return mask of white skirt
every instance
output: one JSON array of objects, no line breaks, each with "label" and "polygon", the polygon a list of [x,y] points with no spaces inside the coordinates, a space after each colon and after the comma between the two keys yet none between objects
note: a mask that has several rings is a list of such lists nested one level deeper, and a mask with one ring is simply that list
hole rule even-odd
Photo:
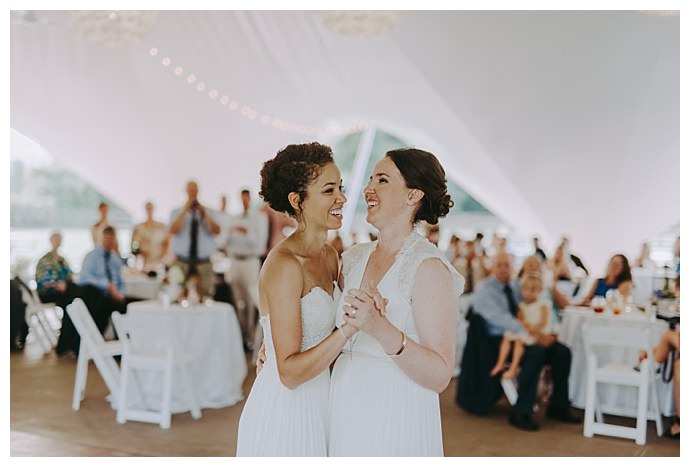
[{"label": "white skirt", "polygon": [[276,366],[267,364],[258,375],[248,397],[239,421],[236,456],[327,456],[327,415],[330,380],[329,369],[325,370],[316,377],[291,390],[285,387],[280,381]]},{"label": "white skirt", "polygon": [[374,357],[357,354],[343,353],[336,361],[331,380],[330,411],[329,456],[443,456],[443,450],[439,398],[437,393],[421,386],[411,379],[388,358]]}]

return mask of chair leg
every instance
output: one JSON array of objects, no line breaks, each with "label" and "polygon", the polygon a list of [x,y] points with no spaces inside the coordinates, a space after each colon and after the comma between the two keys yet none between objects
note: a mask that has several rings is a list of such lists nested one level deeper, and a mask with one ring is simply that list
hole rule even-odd
[{"label": "chair leg", "polygon": [[171,355],[166,363],[164,379],[164,384],[163,397],[161,411],[161,420],[160,425],[162,429],[169,429],[171,424],[171,409],[172,389],[173,379],[174,363]]},{"label": "chair leg", "polygon": [[[650,392],[652,400],[651,402],[653,414],[656,426],[657,436],[660,437],[662,436],[664,431],[662,418],[661,409],[657,387],[657,382],[654,374],[650,378],[650,382],[651,390]],[[653,371],[653,369],[649,371]]]},{"label": "chair leg", "polygon": [[53,348],[57,343],[57,339],[55,335],[45,310],[39,310],[36,314],[37,319],[41,327],[46,340],[46,344],[49,346],[49,350]]},{"label": "chair leg", "polygon": [[646,442],[646,433],[647,429],[649,396],[649,371],[647,367],[649,362],[645,361],[641,366],[641,374],[643,370],[646,375],[642,384],[638,390],[638,398],[637,415],[635,435],[635,443],[639,445],[644,445]]},{"label": "chair leg", "polygon": [[78,357],[74,388],[73,392],[72,407],[74,411],[78,411],[80,408],[80,403],[84,396],[88,372],[89,355],[87,349],[81,348]]},{"label": "chair leg", "polygon": [[199,419],[202,415],[198,399],[195,388],[192,382],[190,368],[188,365],[185,364],[180,366],[180,368],[186,387],[189,400],[191,414],[194,419]]},{"label": "chair leg", "polygon": [[596,382],[594,376],[591,372],[588,372],[586,387],[585,412],[583,430],[583,436],[591,438],[594,434],[595,413],[596,399]]},{"label": "chair leg", "polygon": [[123,355],[121,361],[120,385],[117,403],[117,414],[116,419],[118,423],[123,424],[125,423],[127,418],[126,413],[128,409],[128,402],[127,395],[128,397],[129,374],[131,370],[130,366],[129,359],[126,355]]},{"label": "chair leg", "polygon": [[51,351],[50,342],[48,338],[42,323],[37,313],[32,314],[28,324],[30,328],[33,332],[40,344],[45,354]]}]

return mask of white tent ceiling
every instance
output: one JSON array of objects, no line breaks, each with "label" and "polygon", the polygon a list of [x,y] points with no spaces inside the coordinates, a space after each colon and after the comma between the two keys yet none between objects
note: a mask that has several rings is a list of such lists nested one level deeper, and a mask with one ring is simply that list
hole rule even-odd
[{"label": "white tent ceiling", "polygon": [[[363,121],[385,129],[412,145],[434,151],[449,173],[464,189],[519,232],[540,235],[549,248],[565,233],[573,246],[591,265],[602,265],[614,250],[635,254],[641,241],[679,222],[680,17],[653,16],[636,11],[409,11],[393,31],[377,37],[350,37],[327,30],[316,15],[307,11],[162,11],[154,29],[139,45],[111,49],[90,42],[72,25],[70,12],[34,12],[38,22],[13,21],[11,28],[11,126],[41,144],[53,155],[133,213],[140,214],[144,199],[154,199],[161,217],[184,200],[184,181],[199,179],[202,199],[215,206],[222,192],[235,197],[241,186],[257,187],[260,164],[289,143],[316,140],[332,144],[339,136],[307,136],[261,123],[264,116],[310,126],[351,125]],[[258,114],[253,120],[241,112],[244,105]],[[215,100],[208,95],[213,88],[219,92]]]}]

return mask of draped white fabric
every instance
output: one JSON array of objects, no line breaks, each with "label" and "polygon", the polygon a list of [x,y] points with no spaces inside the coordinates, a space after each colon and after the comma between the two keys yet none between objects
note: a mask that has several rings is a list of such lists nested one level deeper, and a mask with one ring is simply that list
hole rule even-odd
[{"label": "draped white fabric", "polygon": [[[331,144],[336,138],[295,134],[260,123],[263,116],[314,126],[366,121],[437,154],[451,176],[482,204],[526,235],[539,234],[550,249],[562,234],[570,235],[572,247],[598,272],[615,249],[634,254],[640,242],[679,221],[679,17],[651,16],[638,11],[408,11],[402,23],[386,35],[366,38],[345,37],[325,28],[310,11],[162,11],[155,29],[137,46],[110,49],[87,42],[77,29],[66,24],[70,12],[36,12],[54,23],[11,25],[11,126],[30,137],[133,213],[143,213],[143,200],[153,198],[161,216],[184,201],[184,182],[190,177],[199,178],[201,200],[215,205],[223,191],[234,197],[242,185],[257,188],[259,165],[286,144],[318,139]],[[239,103],[236,111],[221,103],[222,95]],[[257,112],[255,120],[241,114],[244,104]],[[213,88],[219,92],[214,100],[208,96]],[[172,61],[167,67],[160,64],[166,56]]]},{"label": "draped white fabric", "polygon": [[[666,322],[661,320],[650,321],[647,316],[637,311],[617,316],[608,314],[600,315],[594,314],[593,310],[586,308],[570,307],[565,310],[560,331],[560,340],[570,348],[573,355],[569,383],[570,399],[573,406],[583,408],[585,404],[587,375],[586,358],[582,338],[582,325],[585,321],[597,326],[623,327],[637,329],[649,329],[655,345],[668,326]],[[634,417],[637,404],[637,393],[635,388],[615,385],[600,385],[597,392],[600,403],[604,409],[605,413],[610,413]],[[618,349],[600,349],[602,357],[623,365],[635,366],[638,362],[639,355],[629,351]],[[660,410],[664,416],[669,416],[675,413],[672,396],[672,384],[664,383],[659,378],[656,382],[660,401]]]},{"label": "draped white fabric", "polygon": [[[242,386],[247,373],[247,367],[238,320],[232,306],[222,303],[184,307],[177,305],[165,307],[155,300],[129,303],[128,313],[137,313],[138,335],[149,335],[148,345],[155,349],[160,345],[171,345],[179,352],[183,353],[194,362],[192,379],[201,408],[220,408],[233,405],[243,399]],[[187,395],[183,392],[186,386],[174,379],[172,406],[173,414],[189,410]],[[161,394],[162,376],[142,380],[146,394]]]}]

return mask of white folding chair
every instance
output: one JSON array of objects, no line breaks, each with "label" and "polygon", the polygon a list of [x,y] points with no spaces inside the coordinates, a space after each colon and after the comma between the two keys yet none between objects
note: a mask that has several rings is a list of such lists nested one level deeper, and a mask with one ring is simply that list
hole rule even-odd
[{"label": "white folding chair", "polygon": [[[621,327],[599,326],[584,322],[582,329],[582,333],[587,362],[587,379],[583,436],[590,437],[597,434],[633,439],[637,445],[646,444],[647,421],[650,417],[656,421],[657,435],[661,436],[663,430],[653,366],[651,361],[652,345],[649,329]],[[638,387],[638,397],[636,427],[630,427],[604,423],[602,411],[597,402],[597,383],[613,384]],[[636,356],[644,349],[650,357],[643,361],[636,367],[637,360],[628,364],[606,361],[602,357],[603,351],[596,352],[595,348],[608,347],[606,353],[610,353],[612,347],[633,351]],[[650,386],[651,388],[651,404],[650,401]]]},{"label": "white folding chair", "polygon": [[88,371],[89,361],[93,360],[111,394],[111,405],[115,406],[118,399],[120,370],[113,356],[122,355],[122,344],[118,341],[105,341],[82,299],[76,298],[67,308],[67,312],[80,336],[80,342],[72,404],[73,410],[78,411],[80,407],[80,403],[84,398]]},{"label": "white folding chair", "polygon": [[[117,409],[117,423],[124,423],[128,420],[157,423],[165,430],[171,427],[171,408],[173,384],[173,376],[176,370],[184,385],[192,417],[197,419],[202,416],[194,386],[191,377],[191,359],[183,353],[177,351],[169,340],[161,345],[151,344],[151,340],[136,327],[137,314],[121,314],[115,311],[112,315],[113,324],[123,345],[122,363],[119,387],[119,397]],[[158,410],[151,408],[147,401],[147,394],[137,372],[158,372],[163,374],[163,385],[161,399]],[[131,392],[130,377],[136,385],[143,404],[131,404],[136,395]]]},{"label": "white folding chair", "polygon": [[[59,326],[60,320],[56,310],[57,307],[55,303],[42,303],[36,291],[27,285],[24,281],[17,277],[19,283],[23,301],[26,303],[25,320],[29,328],[30,333],[36,338],[45,353],[49,353],[57,344]],[[58,324],[52,323],[48,314],[49,310],[53,312],[53,321]]]}]

